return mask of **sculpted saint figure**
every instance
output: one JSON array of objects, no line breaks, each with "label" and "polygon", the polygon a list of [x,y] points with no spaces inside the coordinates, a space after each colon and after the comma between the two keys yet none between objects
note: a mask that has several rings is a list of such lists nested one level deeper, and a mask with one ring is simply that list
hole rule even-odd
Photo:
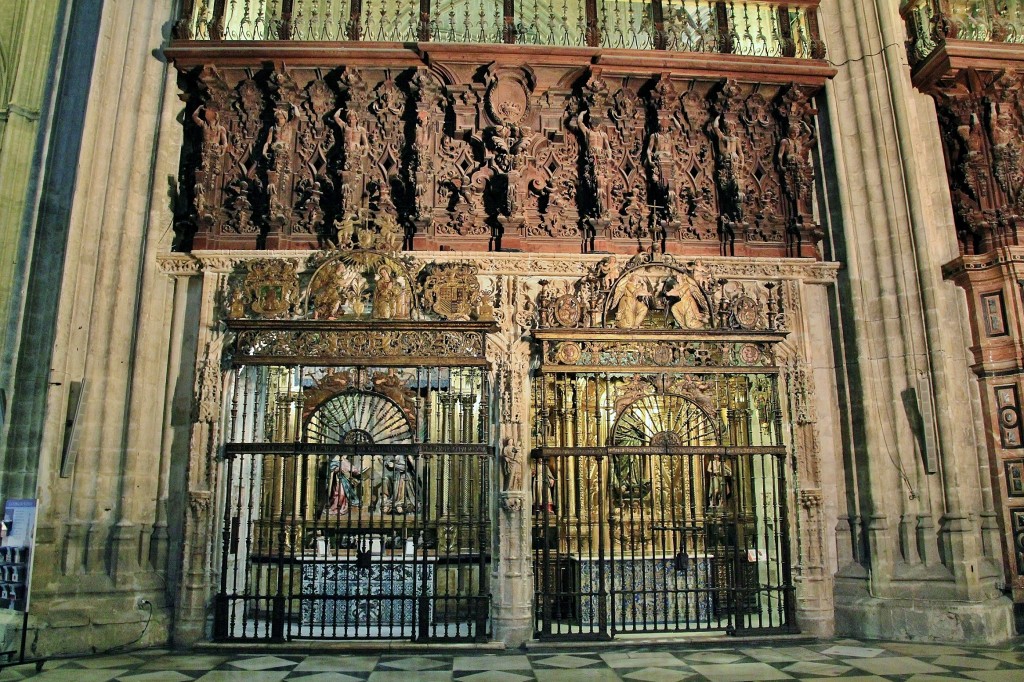
[{"label": "sculpted saint figure", "polygon": [[505,490],[510,491],[518,491],[522,490],[522,458],[520,448],[513,442],[511,438],[505,438],[501,456],[505,483]]},{"label": "sculpted saint figure", "polygon": [[373,317],[377,319],[405,319],[409,317],[410,310],[408,292],[399,278],[395,277],[390,268],[382,267],[377,274],[374,294]]}]

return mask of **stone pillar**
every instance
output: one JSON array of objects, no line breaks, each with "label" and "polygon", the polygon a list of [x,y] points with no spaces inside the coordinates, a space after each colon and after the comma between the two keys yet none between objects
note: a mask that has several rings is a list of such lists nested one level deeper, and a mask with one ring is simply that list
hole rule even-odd
[{"label": "stone pillar", "polygon": [[533,553],[531,543],[531,503],[529,491],[531,437],[530,432],[530,375],[529,368],[530,346],[523,339],[524,330],[520,323],[526,292],[519,277],[497,276],[494,289],[500,289],[503,299],[496,301],[496,308],[506,311],[499,332],[489,341],[496,371],[496,424],[498,463],[497,481],[500,489],[496,528],[498,560],[494,577],[493,621],[495,638],[510,647],[517,647],[533,637]]},{"label": "stone pillar", "polygon": [[867,548],[861,570],[849,565],[838,573],[836,587],[837,632],[865,637],[997,641],[1010,636],[1010,609],[988,569],[977,510],[985,511],[987,482],[981,474],[976,393],[968,377],[964,327],[950,322],[964,319],[961,295],[942,278],[941,266],[957,255],[947,196],[934,190],[945,185],[940,141],[930,101],[913,90],[905,63],[904,31],[896,4],[884,1],[824,0],[819,13],[831,60],[840,65],[838,76],[826,86],[830,135],[824,152],[839,203],[828,207],[833,256],[846,265],[837,296],[842,324],[835,333],[840,359],[840,391],[849,399],[850,419],[844,445],[847,514],[861,525]]},{"label": "stone pillar", "polygon": [[[132,641],[144,633],[141,644],[167,641],[169,620],[165,590],[166,565],[151,565],[149,547],[155,521],[163,450],[163,415],[168,377],[169,336],[165,316],[173,296],[173,283],[158,274],[155,255],[171,248],[166,178],[175,176],[181,141],[174,119],[181,106],[171,95],[176,77],[156,55],[164,39],[161,30],[173,15],[172,1],[106,3],[88,40],[72,33],[67,58],[90,62],[95,40],[95,61],[88,86],[77,180],[72,183],[66,243],[54,244],[51,235],[37,234],[32,276],[49,278],[35,297],[55,310],[53,351],[38,366],[49,369],[48,386],[36,385],[33,391],[46,402],[19,420],[19,432],[8,444],[4,469],[12,470],[12,459],[38,457],[40,521],[31,603],[38,620],[37,652],[86,652]],[[84,382],[85,392],[76,426],[77,459],[63,460],[69,382]],[[47,333],[33,334],[43,323],[29,307],[21,344],[41,357],[49,346]],[[45,267],[47,255],[67,253],[62,267]],[[140,597],[150,603],[149,609],[135,607]],[[94,11],[77,5],[71,13]]]}]

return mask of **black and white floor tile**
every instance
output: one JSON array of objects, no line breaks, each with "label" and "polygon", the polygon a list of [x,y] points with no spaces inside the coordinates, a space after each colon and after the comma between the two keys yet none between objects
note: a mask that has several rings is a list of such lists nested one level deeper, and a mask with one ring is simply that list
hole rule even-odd
[{"label": "black and white floor tile", "polygon": [[840,640],[795,643],[791,640],[768,643],[727,645],[704,643],[699,645],[617,646],[476,653],[469,649],[452,650],[450,654],[418,653],[381,655],[338,653],[301,654],[285,653],[244,654],[204,651],[187,653],[152,648],[122,654],[47,661],[40,673],[31,665],[5,667],[0,673],[0,682],[15,682],[30,678],[35,682],[548,682],[754,682],[777,680],[811,680],[941,682],[948,680],[974,680],[982,682],[1024,682],[1024,638],[991,647]]}]

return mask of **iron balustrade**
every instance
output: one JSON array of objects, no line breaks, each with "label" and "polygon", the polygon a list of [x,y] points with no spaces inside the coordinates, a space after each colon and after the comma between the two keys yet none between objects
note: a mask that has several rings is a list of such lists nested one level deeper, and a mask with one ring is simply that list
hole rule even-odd
[{"label": "iron balustrade", "polygon": [[817,29],[817,0],[540,0],[260,0],[185,0],[174,34],[177,39],[204,41],[314,41],[423,42],[534,45],[558,47],[591,47],[707,53],[720,53],[770,58],[789,57],[820,60],[825,54]]},{"label": "iron balustrade", "polygon": [[910,41],[909,50],[912,63],[924,62],[945,40],[956,40],[1024,44],[1024,0],[906,0],[901,11],[907,26]]}]

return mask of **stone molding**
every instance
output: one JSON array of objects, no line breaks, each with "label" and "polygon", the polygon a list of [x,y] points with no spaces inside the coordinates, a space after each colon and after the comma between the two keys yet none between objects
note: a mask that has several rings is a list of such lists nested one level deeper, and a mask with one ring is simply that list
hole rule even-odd
[{"label": "stone molding", "polygon": [[[605,258],[607,254],[538,254],[471,252],[402,252],[419,265],[472,261],[481,276],[584,276],[598,263]],[[772,258],[746,258],[705,256],[691,259],[681,259],[707,269],[715,276],[724,276],[739,279],[769,279],[798,280],[810,284],[834,285],[842,266],[838,263],[818,261],[814,259]],[[263,250],[233,251],[195,251],[190,254],[169,253],[158,256],[157,260],[161,273],[174,277],[187,277],[207,273],[231,273],[247,262],[259,259],[280,259],[295,263],[300,273],[314,270],[313,262],[326,252],[267,251]]]}]

